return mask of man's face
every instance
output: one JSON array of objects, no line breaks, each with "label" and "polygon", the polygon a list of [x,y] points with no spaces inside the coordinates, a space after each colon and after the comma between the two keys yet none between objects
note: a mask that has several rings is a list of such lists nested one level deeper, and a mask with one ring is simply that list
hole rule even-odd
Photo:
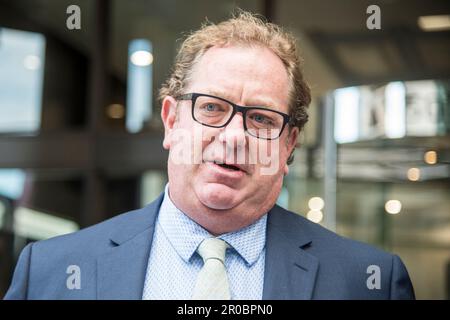
[{"label": "man's face", "polygon": [[[236,230],[251,224],[264,214],[274,205],[281,189],[283,177],[288,171],[286,162],[296,143],[298,129],[286,127],[279,138],[275,140],[265,140],[247,134],[244,130],[242,113],[237,113],[228,125],[222,128],[214,128],[203,126],[191,117],[191,101],[181,100],[177,101],[172,97],[165,97],[161,113],[165,128],[164,147],[170,150],[168,166],[170,196],[175,205],[195,221],[215,235]],[[288,114],[289,92],[290,85],[287,73],[281,60],[269,49],[261,47],[213,47],[204,54],[195,66],[187,86],[182,93],[199,93],[217,96],[243,106],[262,106]],[[181,153],[193,155],[183,159],[179,159]],[[216,163],[226,163],[227,167]]]}]

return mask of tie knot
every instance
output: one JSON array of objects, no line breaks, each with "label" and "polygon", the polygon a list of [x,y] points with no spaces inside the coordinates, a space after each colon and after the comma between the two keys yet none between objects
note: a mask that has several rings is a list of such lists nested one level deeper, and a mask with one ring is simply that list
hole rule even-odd
[{"label": "tie knot", "polygon": [[224,263],[226,249],[228,248],[228,244],[224,241],[220,239],[216,238],[208,238],[204,240],[199,246],[197,251],[202,258],[205,263],[210,259],[217,259]]}]

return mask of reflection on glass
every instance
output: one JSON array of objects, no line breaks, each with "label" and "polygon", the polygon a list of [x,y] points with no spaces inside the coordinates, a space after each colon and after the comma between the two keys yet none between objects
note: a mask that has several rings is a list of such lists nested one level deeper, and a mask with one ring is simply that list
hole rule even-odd
[{"label": "reflection on glass", "polygon": [[336,90],[334,95],[335,103],[335,138],[338,143],[343,143],[356,141],[358,139],[359,105],[359,91],[357,87],[350,87]]},{"label": "reflection on glass", "polygon": [[407,125],[406,131],[409,136],[434,136],[438,134],[438,89],[436,81],[419,81],[405,82],[406,92],[406,99],[407,103],[406,107]]},{"label": "reflection on glass", "polygon": [[402,206],[401,202],[398,200],[388,200],[385,204],[385,210],[390,214],[396,214],[400,213]]},{"label": "reflection on glass", "polygon": [[141,180],[141,196],[140,194],[141,202],[141,206],[144,206],[153,201],[164,191],[165,184],[167,183],[166,173],[162,171],[152,170],[153,171],[148,171],[143,174]]},{"label": "reflection on glass", "polygon": [[321,210],[310,210],[307,214],[307,218],[311,221],[316,223],[320,223],[323,219],[323,214]]},{"label": "reflection on glass", "polygon": [[4,222],[4,216],[6,212],[6,207],[5,205],[1,200],[0,198],[0,229],[3,228]]},{"label": "reflection on glass", "polygon": [[26,175],[24,171],[19,169],[0,169],[0,195],[7,197],[11,199],[19,199],[22,195],[24,188]]},{"label": "reflection on glass", "polygon": [[405,136],[406,128],[405,103],[405,88],[403,83],[399,82],[392,82],[387,85],[385,95],[385,101],[386,105],[385,112],[385,133],[388,138],[400,138]]},{"label": "reflection on glass", "polygon": [[52,215],[46,214],[38,211],[23,207],[18,207],[14,213],[14,230],[15,234],[25,238],[36,240],[48,239],[49,238],[77,231],[79,227],[75,222]]},{"label": "reflection on glass", "polygon": [[124,106],[120,104],[112,104],[107,107],[107,111],[106,112],[108,117],[112,119],[120,119],[124,117],[125,113]]},{"label": "reflection on glass", "polygon": [[318,211],[323,209],[324,207],[324,201],[322,198],[318,197],[313,197],[309,199],[308,204],[310,210],[313,210]]},{"label": "reflection on glass", "polygon": [[420,178],[420,169],[418,168],[409,168],[407,172],[407,176],[410,181],[418,181]]},{"label": "reflection on glass", "polygon": [[279,195],[276,203],[280,206],[287,209],[288,207],[289,209],[289,192],[288,188],[283,186]]},{"label": "reflection on glass", "polygon": [[35,132],[39,130],[40,125],[43,81],[45,53],[45,38],[42,34],[22,31],[4,28],[0,28],[0,132]]},{"label": "reflection on glass", "polygon": [[359,121],[359,135],[358,140],[365,140],[379,138],[385,136],[385,98],[386,86],[380,86],[364,86],[358,87],[360,92]]},{"label": "reflection on glass", "polygon": [[448,113],[448,81],[422,80],[420,81],[392,82],[385,85],[375,85],[343,88],[334,91],[335,107],[335,138],[338,143],[344,143],[385,137],[390,138],[402,138],[406,136],[420,137],[444,135],[450,126],[445,118]]},{"label": "reflection on glass", "polygon": [[126,127],[129,132],[135,133],[141,131],[145,122],[151,118],[152,114],[152,64],[153,60],[152,49],[152,45],[150,41],[143,39],[136,39],[130,42],[128,52],[129,56],[128,71],[127,96],[127,102]]},{"label": "reflection on glass", "polygon": [[437,163],[437,155],[436,151],[427,151],[424,155],[424,161],[428,164],[433,165]]}]

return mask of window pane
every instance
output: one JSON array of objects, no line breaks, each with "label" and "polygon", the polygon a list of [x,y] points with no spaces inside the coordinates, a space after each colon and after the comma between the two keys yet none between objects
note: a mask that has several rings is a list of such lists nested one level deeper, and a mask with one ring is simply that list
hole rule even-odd
[{"label": "window pane", "polygon": [[28,32],[4,28],[0,28],[0,132],[33,132],[38,130],[40,126],[44,63],[45,57],[45,37],[38,33]]}]

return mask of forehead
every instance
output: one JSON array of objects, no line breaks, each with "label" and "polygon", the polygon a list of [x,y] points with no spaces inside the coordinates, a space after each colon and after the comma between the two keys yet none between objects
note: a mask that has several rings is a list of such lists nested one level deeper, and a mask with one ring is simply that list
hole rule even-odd
[{"label": "forehead", "polygon": [[287,111],[289,100],[289,89],[290,85],[286,69],[281,60],[270,49],[259,46],[230,46],[226,47],[215,47],[211,48],[202,56],[194,67],[188,85],[188,91],[192,92],[207,93],[220,96],[236,103],[247,105],[264,105],[282,111]]}]

